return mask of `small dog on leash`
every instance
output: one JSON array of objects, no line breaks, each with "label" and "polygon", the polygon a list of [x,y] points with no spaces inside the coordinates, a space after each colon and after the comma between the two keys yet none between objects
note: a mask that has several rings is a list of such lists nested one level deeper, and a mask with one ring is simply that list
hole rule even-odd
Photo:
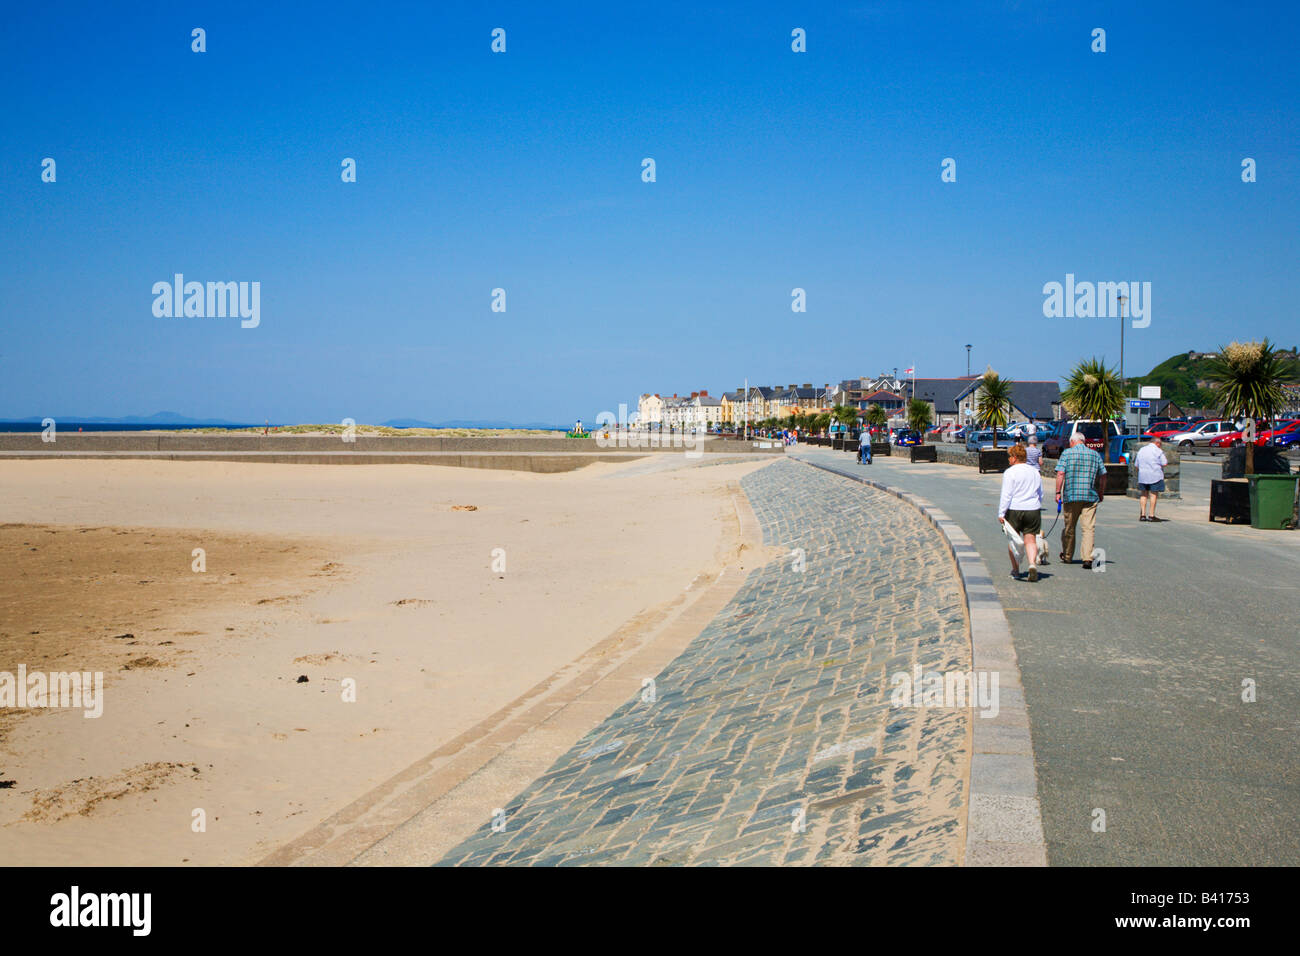
[{"label": "small dog on leash", "polygon": [[[1002,522],[1001,526],[1008,539],[1013,553],[1019,562],[1024,556],[1024,545],[1021,535],[1014,530],[1008,522]],[[1037,562],[1039,566],[1049,565],[1049,552],[1045,536],[1040,532],[1037,536]]]}]

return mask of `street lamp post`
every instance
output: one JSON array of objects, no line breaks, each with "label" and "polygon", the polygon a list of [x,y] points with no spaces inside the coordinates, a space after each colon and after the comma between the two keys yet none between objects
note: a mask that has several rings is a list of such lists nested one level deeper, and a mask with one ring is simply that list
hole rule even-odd
[{"label": "street lamp post", "polygon": [[1118,296],[1121,315],[1120,367],[1121,392],[1125,393],[1124,382],[1124,343],[1125,309],[1128,297],[1122,294]]},{"label": "street lamp post", "polygon": [[967,354],[967,378],[971,377],[970,376],[970,357],[971,353],[972,345],[968,344],[965,347]]}]

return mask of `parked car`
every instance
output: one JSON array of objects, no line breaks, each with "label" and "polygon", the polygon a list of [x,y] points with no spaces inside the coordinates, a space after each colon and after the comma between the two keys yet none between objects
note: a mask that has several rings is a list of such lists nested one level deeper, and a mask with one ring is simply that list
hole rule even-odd
[{"label": "parked car", "polygon": [[900,429],[895,436],[895,444],[898,446],[907,446],[920,445],[924,442],[919,432],[909,429]]},{"label": "parked car", "polygon": [[1109,463],[1120,463],[1127,464],[1132,456],[1136,454],[1142,444],[1149,440],[1148,436],[1133,434],[1114,435],[1110,439],[1108,453],[1106,460]]},{"label": "parked car", "polygon": [[1187,430],[1192,426],[1185,421],[1171,420],[1150,425],[1145,429],[1144,434],[1158,436],[1162,438],[1172,434]]},{"label": "parked car", "polygon": [[1271,440],[1273,447],[1282,448],[1300,447],[1300,428],[1289,430],[1274,436]]},{"label": "parked car", "polygon": [[[968,452],[974,452],[992,449],[994,445],[994,433],[992,429],[986,429],[972,432],[966,438],[965,447]],[[1004,430],[999,430],[997,434],[997,448],[1008,448],[1016,443],[1016,439]]]},{"label": "parked car", "polygon": [[1208,447],[1211,441],[1216,438],[1228,435],[1237,430],[1234,422],[1223,420],[1208,420],[1194,426],[1191,429],[1165,436],[1164,440],[1186,451],[1198,446]]},{"label": "parked car", "polygon": [[1276,443],[1274,439],[1293,432],[1300,430],[1300,419],[1290,420],[1279,421],[1275,428],[1269,428],[1259,433],[1255,444],[1262,446]]},{"label": "parked car", "polygon": [[1086,446],[1101,454],[1109,438],[1122,434],[1118,424],[1112,420],[1103,421],[1093,420],[1063,420],[1055,423],[1050,433],[1042,442],[1043,454],[1048,457],[1058,457],[1068,447],[1071,434],[1077,430],[1083,434]]},{"label": "parked car", "polygon": [[1237,430],[1219,436],[1212,439],[1209,443],[1209,447],[1216,448],[1236,447],[1244,444],[1244,432]]},{"label": "parked car", "polygon": [[1033,432],[1039,432],[1039,438],[1043,438],[1041,431],[1044,425],[1043,421],[1012,421],[1006,428],[1006,432],[1013,438],[1028,438]]}]

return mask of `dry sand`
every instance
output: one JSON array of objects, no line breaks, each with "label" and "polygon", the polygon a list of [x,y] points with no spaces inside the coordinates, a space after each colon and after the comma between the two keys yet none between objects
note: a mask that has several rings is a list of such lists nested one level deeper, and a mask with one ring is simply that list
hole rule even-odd
[{"label": "dry sand", "polygon": [[[681,603],[683,592],[736,558],[734,482],[767,461],[715,464],[666,455],[627,464],[597,463],[574,473],[546,475],[419,466],[332,466],[140,461],[19,461],[0,463],[0,671],[103,671],[104,715],[87,720],[79,709],[0,711],[0,861],[13,864],[243,864],[256,862],[302,836],[433,751],[457,741],[547,681],[616,649],[639,625]],[[619,702],[605,693],[583,717],[592,727]],[[194,548],[205,549],[206,571],[192,571]],[[355,680],[355,703],[343,700],[346,679]],[[504,551],[505,572],[492,570],[497,548]]]}]

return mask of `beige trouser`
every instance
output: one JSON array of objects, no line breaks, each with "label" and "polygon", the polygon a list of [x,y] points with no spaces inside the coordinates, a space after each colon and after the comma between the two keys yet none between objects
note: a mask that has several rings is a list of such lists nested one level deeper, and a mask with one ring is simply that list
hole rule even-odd
[{"label": "beige trouser", "polygon": [[1066,502],[1063,507],[1065,523],[1062,533],[1062,551],[1068,560],[1074,560],[1076,524],[1082,527],[1082,540],[1081,561],[1091,561],[1093,553],[1097,503],[1075,502]]}]

